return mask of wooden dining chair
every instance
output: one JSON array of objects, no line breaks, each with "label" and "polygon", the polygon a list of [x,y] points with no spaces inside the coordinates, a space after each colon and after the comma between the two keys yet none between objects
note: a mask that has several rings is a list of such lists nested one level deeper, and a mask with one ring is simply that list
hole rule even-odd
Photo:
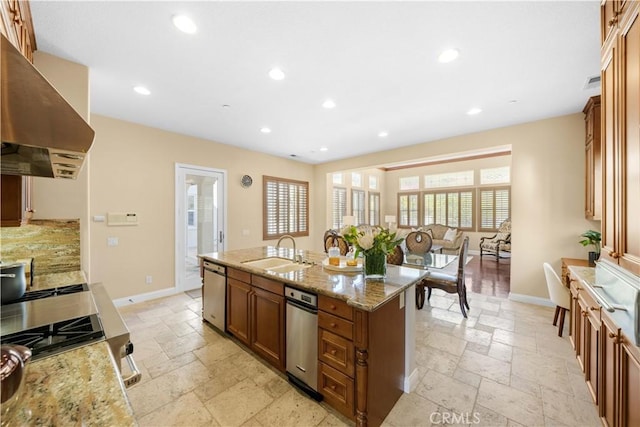
[{"label": "wooden dining chair", "polygon": [[467,235],[463,241],[458,254],[458,269],[455,275],[444,273],[430,268],[427,278],[423,279],[421,283],[416,286],[416,303],[418,309],[422,309],[425,301],[425,287],[427,290],[427,300],[430,299],[433,288],[441,289],[448,293],[457,293],[462,314],[466,318],[468,317],[466,311],[470,309],[467,298],[465,279],[465,269],[468,252],[469,237]]}]

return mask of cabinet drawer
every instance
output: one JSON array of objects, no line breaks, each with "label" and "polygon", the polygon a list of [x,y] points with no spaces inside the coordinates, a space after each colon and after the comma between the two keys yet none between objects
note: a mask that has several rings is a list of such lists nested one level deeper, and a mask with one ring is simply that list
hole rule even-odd
[{"label": "cabinet drawer", "polygon": [[349,306],[346,302],[332,298],[322,295],[318,295],[318,305],[319,309],[328,313],[353,321],[354,316],[353,313],[353,307]]},{"label": "cabinet drawer", "polygon": [[284,297],[284,287],[283,283],[279,282],[260,276],[256,275],[252,275],[252,282],[251,282],[254,286],[276,294]]},{"label": "cabinet drawer", "polygon": [[330,331],[334,333],[350,340],[353,340],[353,323],[338,317],[319,311],[318,314],[318,324],[320,328]]},{"label": "cabinet drawer", "polygon": [[601,317],[601,307],[586,289],[582,289],[584,290],[579,291],[578,297],[578,301],[580,306],[583,311],[583,317],[589,316],[593,321],[599,325]]},{"label": "cabinet drawer", "polygon": [[319,360],[329,365],[350,377],[354,377],[354,346],[352,342],[323,329],[319,329],[318,354]]},{"label": "cabinet drawer", "polygon": [[319,362],[318,383],[319,391],[323,396],[325,401],[330,405],[351,419],[354,415],[354,380],[327,365],[323,363]]},{"label": "cabinet drawer", "polygon": [[227,268],[227,277],[229,277],[242,281],[246,283],[251,283],[251,274],[247,272],[244,271],[231,268]]}]

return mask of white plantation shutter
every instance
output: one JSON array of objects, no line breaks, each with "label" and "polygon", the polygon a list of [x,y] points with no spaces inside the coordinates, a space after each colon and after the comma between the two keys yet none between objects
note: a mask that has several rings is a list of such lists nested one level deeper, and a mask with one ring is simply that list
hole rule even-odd
[{"label": "white plantation shutter", "polygon": [[510,187],[498,187],[494,188],[483,188],[479,190],[480,194],[480,224],[479,229],[482,231],[496,231],[501,223],[505,220],[510,217]]},{"label": "white plantation shutter", "polygon": [[419,193],[403,193],[398,195],[398,210],[399,212],[398,227],[415,227],[418,225],[419,217]]},{"label": "white plantation shutter", "polygon": [[263,208],[264,212],[263,239],[270,239],[277,238],[285,234],[289,234],[293,236],[308,236],[309,232],[308,227],[308,203],[309,195],[308,182],[297,181],[265,176],[263,176],[263,195],[264,203]]},{"label": "white plantation shutter", "polygon": [[465,230],[472,230],[474,226],[474,190],[468,189],[469,190],[434,192],[427,192],[423,193],[424,212],[422,225],[439,224],[446,225],[452,228],[459,228]]},{"label": "white plantation shutter", "polygon": [[355,226],[365,224],[365,192],[362,190],[352,190],[352,214],[355,218]]},{"label": "white plantation shutter", "polygon": [[380,224],[380,193],[374,192],[369,192],[369,224],[375,226]]},{"label": "white plantation shutter", "polygon": [[346,195],[346,188],[336,187],[333,188],[332,203],[332,229],[336,230],[340,230],[343,225],[343,218],[346,214],[346,202],[347,204]]}]

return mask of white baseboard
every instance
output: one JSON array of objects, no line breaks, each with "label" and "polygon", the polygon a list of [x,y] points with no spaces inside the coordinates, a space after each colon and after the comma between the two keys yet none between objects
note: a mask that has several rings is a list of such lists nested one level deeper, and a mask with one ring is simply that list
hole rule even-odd
[{"label": "white baseboard", "polygon": [[129,305],[151,300],[169,296],[177,294],[182,292],[173,287],[174,288],[169,288],[151,292],[128,297],[113,300],[114,305],[117,307]]},{"label": "white baseboard", "polygon": [[514,301],[526,303],[536,305],[551,307],[557,306],[551,300],[544,298],[531,296],[523,294],[517,294],[510,292],[508,299]]},{"label": "white baseboard", "polygon": [[413,371],[407,378],[406,376],[404,380],[403,391],[406,393],[411,393],[417,386],[419,381],[417,368],[413,370]]}]

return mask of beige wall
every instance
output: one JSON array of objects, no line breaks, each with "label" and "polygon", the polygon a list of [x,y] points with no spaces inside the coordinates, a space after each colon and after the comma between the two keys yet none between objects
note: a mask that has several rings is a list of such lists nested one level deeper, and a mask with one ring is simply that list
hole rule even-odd
[{"label": "beige wall", "polygon": [[[32,204],[34,211],[34,219],[80,219],[80,244],[81,262],[83,269],[87,272],[90,262],[88,216],[88,195],[90,160],[87,159],[80,174],[76,180],[56,179],[33,177],[33,186]],[[37,51],[34,54],[34,65],[64,97],[84,119],[88,121],[90,109],[89,100],[89,69],[85,66],[75,63],[44,53]]]},{"label": "beige wall", "polygon": [[[320,180],[333,171],[372,167],[386,164],[506,145],[512,145],[512,243],[511,293],[543,298],[548,298],[542,265],[546,261],[552,262],[559,272],[560,257],[586,258],[588,251],[577,243],[582,232],[590,228],[599,229],[599,223],[588,222],[584,217],[584,121],[582,113],[569,115],[510,127],[497,129],[357,157],[316,166],[315,179]],[[321,240],[323,221],[316,225],[316,239]],[[326,198],[326,194],[315,194],[314,203],[322,203]],[[316,186],[323,190],[327,186]],[[387,183],[394,181],[387,177]]]},{"label": "beige wall", "polygon": [[[213,142],[159,130],[94,114],[92,121],[97,136],[92,151],[91,180],[90,189],[90,215],[105,215],[109,212],[136,212],[139,216],[139,226],[111,227],[101,222],[90,222],[92,264],[90,280],[103,282],[113,299],[136,295],[174,287],[175,269],[175,164],[179,163],[227,170],[227,249],[246,248],[276,243],[262,240],[262,175],[268,175],[310,182],[310,194],[316,193],[311,165],[267,155]],[[245,173],[254,177],[254,183],[249,189],[241,188],[240,179]],[[309,238],[296,238],[298,248],[309,248]],[[107,246],[107,237],[119,237],[119,246]],[[145,275],[153,275],[152,285],[145,284]],[[310,207],[310,224],[315,222],[313,205]],[[241,235],[244,229],[249,229],[249,236]]]},{"label": "beige wall", "polygon": [[[34,188],[35,218],[81,218],[82,264],[92,281],[104,281],[114,299],[174,287],[174,170],[176,162],[228,170],[228,249],[262,245],[261,175],[266,174],[310,181],[310,238],[298,239],[298,247],[321,250],[322,235],[329,221],[327,208],[327,174],[337,171],[371,168],[386,164],[506,145],[512,145],[512,206],[513,226],[512,293],[539,297],[547,297],[541,263],[549,260],[559,267],[560,256],[586,258],[586,249],[577,244],[579,234],[589,228],[599,229],[599,224],[586,221],[583,214],[584,182],[584,126],[581,113],[396,149],[313,166],[99,116],[91,116],[91,123],[97,134],[90,160],[77,182],[37,179]],[[83,116],[89,116],[88,71],[86,67],[37,52],[36,64]],[[123,229],[108,227],[103,223],[88,222],[90,215],[103,215],[111,211],[134,211],[140,215],[140,226]],[[253,175],[255,184],[244,190],[238,182],[243,174]],[[106,247],[107,236],[120,237],[120,246]],[[384,197],[383,214],[391,214],[388,197]],[[144,275],[154,275],[154,284],[144,284]],[[242,229],[250,229],[250,236],[242,236]]]}]

